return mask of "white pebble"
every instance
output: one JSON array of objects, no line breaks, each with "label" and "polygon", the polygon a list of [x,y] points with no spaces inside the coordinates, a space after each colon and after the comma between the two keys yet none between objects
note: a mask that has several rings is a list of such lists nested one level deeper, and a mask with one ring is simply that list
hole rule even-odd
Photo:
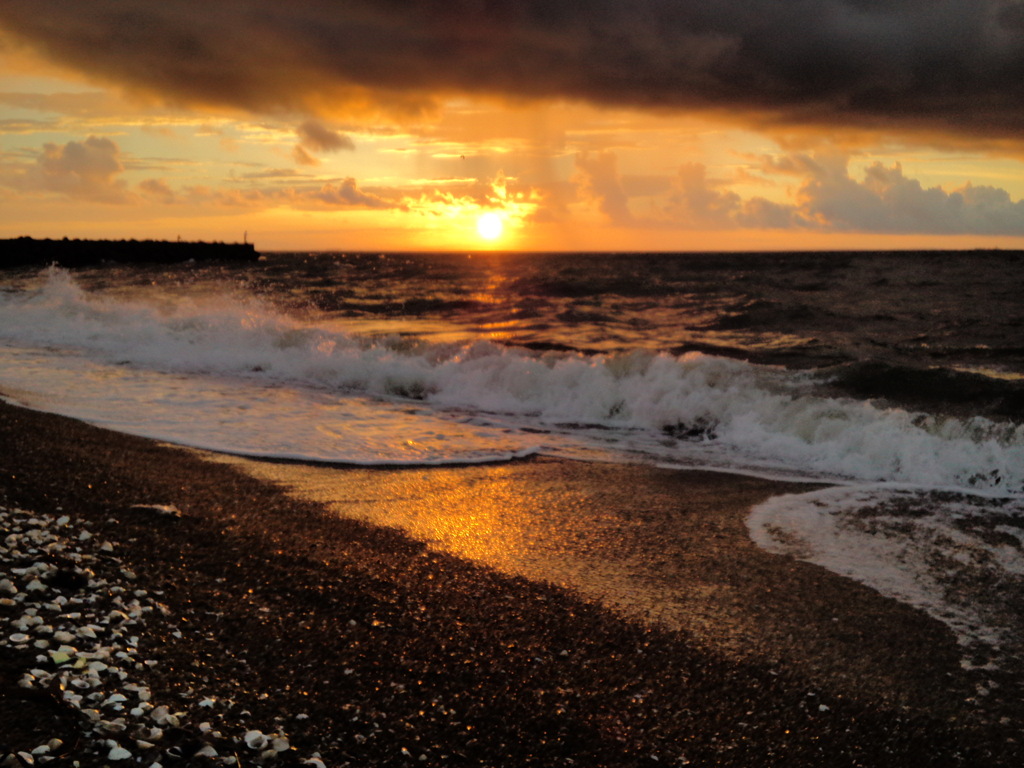
[{"label": "white pebble", "polygon": [[257,730],[250,730],[244,736],[244,740],[247,746],[251,749],[261,749],[267,744],[268,740],[266,736],[261,732]]},{"label": "white pebble", "polygon": [[150,715],[155,722],[159,725],[168,725],[172,727],[178,727],[180,723],[178,716],[169,712],[167,706],[159,706],[152,711]]},{"label": "white pebble", "polygon": [[132,753],[120,746],[115,746],[110,751],[107,758],[112,761],[118,761],[127,759],[132,757]]}]

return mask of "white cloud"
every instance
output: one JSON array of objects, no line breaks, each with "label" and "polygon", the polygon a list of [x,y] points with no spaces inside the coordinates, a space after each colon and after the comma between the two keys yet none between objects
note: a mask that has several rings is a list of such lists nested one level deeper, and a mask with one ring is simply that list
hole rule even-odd
[{"label": "white cloud", "polygon": [[1024,235],[1024,200],[1014,201],[1005,189],[968,183],[950,191],[938,186],[926,188],[917,180],[906,176],[900,163],[887,166],[877,161],[866,168],[860,181],[849,175],[849,157],[834,152],[814,155],[794,154],[762,160],[761,173],[794,177],[798,185],[789,203],[759,197],[743,198],[725,180],[709,179],[705,165],[690,162],[680,167],[656,214],[645,218],[631,216],[613,152],[578,157],[575,181],[580,198],[593,200],[612,223],[645,227],[790,229],[826,232],[936,234]]},{"label": "white cloud", "polygon": [[1005,190],[987,186],[976,187],[969,183],[948,192],[940,187],[925,188],[918,180],[905,176],[900,162],[887,167],[876,161],[865,170],[863,180],[858,182],[849,176],[845,162],[834,160],[824,164],[807,163],[811,175],[799,189],[796,213],[811,225],[830,230],[896,233],[1012,235],[1024,234],[1024,201],[1013,202]]}]

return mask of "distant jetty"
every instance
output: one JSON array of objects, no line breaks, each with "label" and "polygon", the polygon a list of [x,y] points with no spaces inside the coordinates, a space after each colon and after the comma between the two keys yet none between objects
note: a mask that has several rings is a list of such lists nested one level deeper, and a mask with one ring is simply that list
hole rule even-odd
[{"label": "distant jetty", "polygon": [[68,239],[56,240],[22,237],[0,240],[0,268],[58,265],[69,267],[93,266],[109,262],[130,264],[139,263],[169,263],[217,261],[255,261],[260,257],[252,243],[221,243],[144,240],[88,240]]}]

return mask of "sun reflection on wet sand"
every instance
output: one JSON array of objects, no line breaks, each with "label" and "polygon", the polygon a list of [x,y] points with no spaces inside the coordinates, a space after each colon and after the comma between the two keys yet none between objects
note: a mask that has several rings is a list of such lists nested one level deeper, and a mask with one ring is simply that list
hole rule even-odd
[{"label": "sun reflection on wet sand", "polygon": [[622,467],[618,465],[580,464],[542,460],[506,465],[381,470],[264,462],[227,458],[262,479],[278,483],[297,496],[318,502],[340,515],[398,529],[436,549],[489,566],[504,573],[560,585],[633,616],[655,620],[704,635],[740,650],[748,643],[743,625],[754,620],[737,591],[748,592],[750,576],[735,566],[737,551],[756,560],[764,556],[748,539],[743,522],[747,508],[780,490],[780,484],[729,475]]},{"label": "sun reflection on wet sand", "polygon": [[749,539],[745,523],[750,507],[778,494],[812,490],[815,486],[782,483],[719,473],[540,459],[510,464],[398,469],[375,469],[264,462],[203,453],[207,458],[232,464],[303,499],[315,501],[340,516],[399,529],[430,547],[512,575],[563,586],[628,616],[685,631],[699,644],[737,659],[757,658],[772,663],[787,663],[854,694],[915,696],[918,664],[892,664],[894,649],[903,648],[907,637],[944,635],[925,615],[821,568],[764,552]]}]

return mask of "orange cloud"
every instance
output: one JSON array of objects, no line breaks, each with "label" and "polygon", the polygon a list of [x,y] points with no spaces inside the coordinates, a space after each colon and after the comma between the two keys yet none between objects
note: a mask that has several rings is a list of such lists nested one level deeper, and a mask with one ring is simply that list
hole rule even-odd
[{"label": "orange cloud", "polygon": [[138,185],[139,192],[147,199],[167,205],[175,203],[177,198],[174,192],[168,184],[163,179],[146,179]]},{"label": "orange cloud", "polygon": [[596,205],[600,211],[616,224],[628,224],[633,220],[628,205],[628,198],[624,190],[617,166],[617,157],[612,151],[593,153],[582,153],[576,157],[576,172],[572,179],[577,185],[578,193],[582,199]]},{"label": "orange cloud", "polygon": [[312,155],[301,145],[296,145],[292,151],[292,158],[298,165],[313,166],[318,165],[320,161]]},{"label": "orange cloud", "polygon": [[398,204],[379,195],[364,191],[359,188],[355,179],[346,177],[340,184],[329,183],[324,185],[319,191],[312,193],[310,197],[332,206],[356,206],[368,208],[391,208],[400,207]]},{"label": "orange cloud", "polygon": [[309,149],[324,152],[335,152],[341,150],[355,150],[355,145],[351,138],[328,128],[318,121],[314,120],[307,120],[296,129],[301,145]]},{"label": "orange cloud", "polygon": [[125,203],[130,199],[120,175],[125,170],[119,147],[108,138],[91,136],[83,141],[71,141],[63,145],[47,143],[36,156],[34,163],[17,167],[6,166],[0,179],[2,185],[27,192],[55,192],[71,198],[114,204]]},{"label": "orange cloud", "polygon": [[295,130],[300,140],[293,150],[293,158],[301,165],[319,165],[319,160],[311,154],[310,150],[320,152],[331,153],[343,150],[355,150],[355,145],[351,138],[328,128],[318,121],[314,120],[306,120]]}]

